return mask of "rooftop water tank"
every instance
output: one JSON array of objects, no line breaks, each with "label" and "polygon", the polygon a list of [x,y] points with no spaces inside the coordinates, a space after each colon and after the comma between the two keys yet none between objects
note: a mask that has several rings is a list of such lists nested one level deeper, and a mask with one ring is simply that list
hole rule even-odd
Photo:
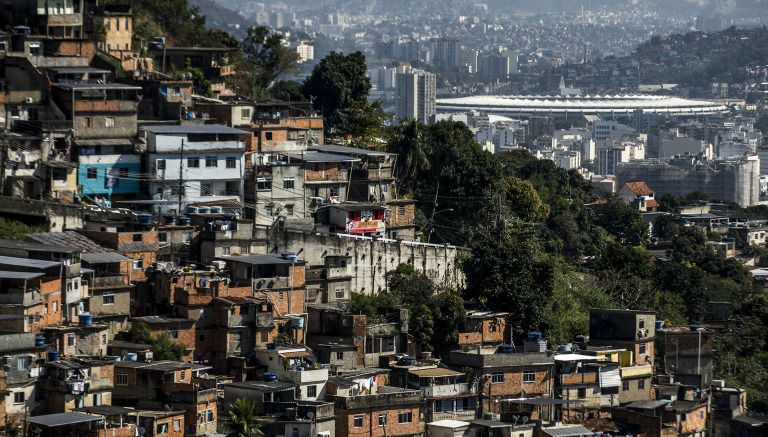
[{"label": "rooftop water tank", "polygon": [[138,354],[136,353],[128,352],[130,353],[125,353],[125,361],[131,361],[135,362],[138,361]]},{"label": "rooftop water tank", "polygon": [[142,224],[148,224],[152,223],[154,216],[151,214],[139,214],[138,219],[139,223]]},{"label": "rooftop water tank", "polygon": [[164,221],[164,224],[173,224],[175,220],[175,216],[165,216],[163,217]]},{"label": "rooftop water tank", "polygon": [[35,347],[42,347],[46,345],[46,338],[42,336],[36,336],[35,339]]},{"label": "rooftop water tank", "polygon": [[53,349],[50,349],[47,354],[47,358],[48,362],[56,362],[60,360],[60,354],[57,350]]},{"label": "rooftop water tank", "polygon": [[272,372],[265,372],[262,377],[263,381],[266,382],[274,382],[278,380],[278,375]]},{"label": "rooftop water tank", "polygon": [[191,223],[191,218],[187,217],[177,217],[177,221],[176,219],[178,225],[190,225]]},{"label": "rooftop water tank", "polygon": [[198,211],[196,211],[200,214],[207,214],[211,212],[209,207],[198,207]]},{"label": "rooftop water tank", "polygon": [[511,353],[515,353],[516,349],[514,345],[506,344],[502,344],[497,347],[496,353],[503,354]]},{"label": "rooftop water tank", "polygon": [[187,207],[187,213],[192,214],[198,213],[199,209],[199,208],[191,206],[189,207]]},{"label": "rooftop water tank", "polygon": [[84,326],[91,326],[93,322],[93,316],[89,313],[83,313],[78,316],[80,324]]}]

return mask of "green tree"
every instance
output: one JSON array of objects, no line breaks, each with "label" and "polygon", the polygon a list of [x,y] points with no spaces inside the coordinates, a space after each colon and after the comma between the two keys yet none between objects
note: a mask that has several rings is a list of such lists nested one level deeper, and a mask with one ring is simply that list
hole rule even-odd
[{"label": "green tree", "polygon": [[154,359],[159,360],[164,360],[181,361],[186,353],[186,346],[182,344],[174,342],[167,330],[153,335],[148,326],[142,322],[132,324],[130,335],[133,341],[150,345],[153,352]]},{"label": "green tree", "polygon": [[0,217],[0,238],[14,240],[23,240],[28,234],[33,233],[45,232],[44,227],[31,225],[18,221]]},{"label": "green tree", "polygon": [[705,244],[707,240],[703,231],[696,227],[690,226],[680,228],[677,234],[672,238],[671,245],[671,251],[672,259],[677,262],[696,263],[701,262],[704,258],[706,250]]},{"label": "green tree", "polygon": [[659,215],[653,223],[653,234],[658,238],[665,241],[670,240],[678,234],[681,226],[683,226],[682,220],[678,217],[671,215]]},{"label": "green tree", "polygon": [[655,294],[652,308],[656,313],[657,320],[662,320],[667,321],[673,326],[683,326],[687,324],[686,311],[686,307],[685,302],[680,295],[669,291],[662,290]]},{"label": "green tree", "polygon": [[553,344],[561,344],[573,341],[576,335],[589,335],[589,308],[612,308],[614,304],[610,296],[597,286],[594,280],[574,271],[563,270],[556,272],[554,280],[552,298],[546,305],[544,318],[543,320],[547,338]]},{"label": "green tree", "polygon": [[390,152],[398,154],[396,173],[400,183],[401,189],[407,192],[412,190],[415,183],[414,178],[421,172],[429,169],[430,161],[429,157],[431,150],[429,138],[428,127],[415,120],[407,120],[395,128],[387,147]]},{"label": "green tree", "polygon": [[285,45],[282,34],[271,31],[267,26],[254,26],[249,29],[241,44],[243,55],[252,68],[250,72],[251,83],[253,84],[253,93],[258,93],[268,89],[276,79],[285,74],[296,70],[299,57],[297,53]]},{"label": "green tree", "polygon": [[[329,130],[349,128],[351,124],[348,118],[360,118],[362,115],[350,113],[356,111],[365,113],[365,109],[368,105],[367,98],[372,85],[366,74],[367,69],[364,55],[360,52],[356,52],[346,55],[336,52],[332,52],[316,65],[311,74],[305,81],[303,85],[303,93],[305,97],[313,102],[315,110],[320,111],[326,120],[326,125]],[[340,131],[342,135],[354,135],[359,133]],[[345,121],[346,125],[342,126]]]},{"label": "green tree", "polygon": [[556,265],[542,250],[538,243],[534,230],[530,227],[522,224],[510,223],[507,228],[497,232],[488,232],[478,233],[469,245],[473,255],[463,264],[467,284],[466,297],[470,299],[477,299],[482,306],[488,309],[507,312],[516,337],[520,338],[527,332],[541,327],[547,302],[552,298]]},{"label": "green tree", "polygon": [[302,92],[300,83],[292,80],[279,80],[269,89],[269,93],[273,99],[282,101],[299,102],[306,100]]},{"label": "green tree", "polygon": [[593,208],[596,224],[602,227],[612,235],[620,242],[630,244],[643,244],[647,239],[648,228],[642,220],[638,211],[626,205],[619,197],[614,195],[608,198],[605,203],[594,205]]},{"label": "green tree", "polygon": [[236,399],[229,407],[227,411],[227,420],[224,427],[229,431],[226,437],[263,437],[264,433],[260,429],[263,424],[259,421],[255,403],[247,399]]},{"label": "green tree", "polygon": [[382,294],[388,294],[392,296],[393,300],[396,304],[408,306],[410,307],[429,302],[434,292],[434,285],[430,279],[423,273],[415,270],[414,266],[410,264],[402,263],[394,270],[387,272],[385,276],[388,292]]},{"label": "green tree", "polygon": [[453,291],[444,291],[433,296],[431,308],[434,308],[434,333],[432,343],[434,350],[444,352],[457,343],[459,329],[466,319],[466,311],[463,300],[459,294]]},{"label": "green tree", "polygon": [[290,346],[294,343],[292,337],[288,334],[284,332],[280,333],[276,336],[275,337],[273,341],[275,345],[280,346]]},{"label": "green tree", "polygon": [[505,204],[509,209],[511,214],[516,216],[522,220],[528,222],[539,222],[545,220],[549,213],[549,206],[542,201],[538,193],[534,187],[530,182],[514,177],[505,177],[501,187],[503,189]]},{"label": "green tree", "polygon": [[410,315],[409,326],[409,332],[414,336],[421,346],[422,350],[429,351],[433,350],[432,344],[434,333],[434,322],[432,310],[426,304],[421,304],[412,308]]}]

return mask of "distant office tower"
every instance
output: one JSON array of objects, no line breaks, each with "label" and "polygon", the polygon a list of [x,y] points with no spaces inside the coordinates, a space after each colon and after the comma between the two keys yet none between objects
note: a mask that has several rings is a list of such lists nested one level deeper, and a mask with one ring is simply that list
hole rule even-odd
[{"label": "distant office tower", "polygon": [[314,60],[314,46],[305,42],[301,42],[296,46],[296,51],[299,57],[299,62],[301,63],[309,61]]},{"label": "distant office tower", "polygon": [[643,180],[655,190],[657,197],[668,193],[677,196],[683,196],[696,191],[702,191],[722,201],[731,201],[745,207],[757,204],[759,200],[760,159],[755,155],[730,159],[700,160],[692,156],[681,157],[669,160],[647,160],[618,164],[615,171],[617,187],[629,181]]},{"label": "distant office tower", "polygon": [[477,73],[478,67],[478,50],[474,49],[466,48],[461,48],[459,54],[459,66],[465,71],[471,74]]},{"label": "distant office tower", "polygon": [[419,70],[412,70],[411,72],[398,74],[396,79],[397,115],[401,120],[414,119],[427,124],[436,113],[436,75],[432,73]]},{"label": "distant office tower", "polygon": [[439,39],[435,41],[434,47],[433,62],[445,69],[454,69],[459,66],[460,46],[458,39]]},{"label": "distant office tower", "polygon": [[724,30],[726,25],[723,17],[715,15],[716,16],[708,16],[700,15],[696,17],[696,21],[695,26],[697,31],[698,30],[706,33],[717,32]]},{"label": "distant office tower", "polygon": [[501,54],[492,54],[480,56],[478,60],[478,72],[483,79],[488,81],[503,80],[508,79],[509,75],[517,72],[517,51],[506,51]]}]

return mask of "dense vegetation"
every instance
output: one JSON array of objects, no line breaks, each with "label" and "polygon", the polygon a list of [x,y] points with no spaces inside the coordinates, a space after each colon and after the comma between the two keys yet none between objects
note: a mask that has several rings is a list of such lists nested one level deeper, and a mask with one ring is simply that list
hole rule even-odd
[{"label": "dense vegetation", "polygon": [[[655,224],[653,237],[637,212],[615,197],[600,198],[579,174],[561,169],[549,160],[538,160],[521,150],[495,156],[481,149],[464,124],[441,122],[427,127],[411,121],[390,132],[389,150],[398,153],[398,173],[402,178],[399,195],[416,199],[425,240],[466,245],[473,253],[464,263],[467,281],[465,290],[443,290],[425,284],[428,280],[402,266],[389,279],[390,292],[372,299],[356,296],[356,309],[362,309],[361,299],[374,308],[406,305],[423,320],[411,325],[415,337],[437,352],[451,346],[433,321],[444,313],[439,304],[459,292],[467,305],[509,313],[516,342],[532,330],[541,330],[552,345],[571,342],[577,334],[588,334],[588,309],[597,307],[654,310],[660,319],[677,326],[706,321],[711,301],[728,302],[735,311],[732,319],[718,336],[716,376],[750,389],[750,407],[757,411],[767,411],[768,355],[765,338],[768,333],[768,294],[753,284],[746,268],[737,259],[722,257],[706,247],[708,236],[698,228],[685,226],[672,216],[661,217]],[[666,198],[667,207],[707,197],[701,192],[682,199]],[[662,256],[653,256],[649,250],[651,237],[662,249]],[[448,318],[448,332],[461,323],[460,317]],[[448,314],[459,314],[458,307]],[[400,280],[405,273],[410,280]]]}]

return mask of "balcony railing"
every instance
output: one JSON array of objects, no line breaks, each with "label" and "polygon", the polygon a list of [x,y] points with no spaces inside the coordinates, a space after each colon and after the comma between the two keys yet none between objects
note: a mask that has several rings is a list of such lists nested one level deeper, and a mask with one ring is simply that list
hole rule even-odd
[{"label": "balcony railing", "polygon": [[465,410],[463,411],[439,412],[434,412],[431,419],[432,421],[447,420],[461,420],[468,421],[476,419],[476,412],[473,410]]},{"label": "balcony railing", "polygon": [[260,289],[283,288],[289,288],[289,277],[270,277],[268,278],[257,278],[253,280],[254,289]]},{"label": "balcony railing", "polygon": [[128,277],[123,275],[118,276],[105,276],[92,278],[88,280],[88,284],[91,289],[97,288],[101,288],[118,287],[128,285]]},{"label": "balcony railing", "polygon": [[468,383],[457,383],[455,384],[437,385],[426,387],[422,387],[421,390],[424,396],[429,398],[434,397],[449,397],[463,394],[474,393]]}]

